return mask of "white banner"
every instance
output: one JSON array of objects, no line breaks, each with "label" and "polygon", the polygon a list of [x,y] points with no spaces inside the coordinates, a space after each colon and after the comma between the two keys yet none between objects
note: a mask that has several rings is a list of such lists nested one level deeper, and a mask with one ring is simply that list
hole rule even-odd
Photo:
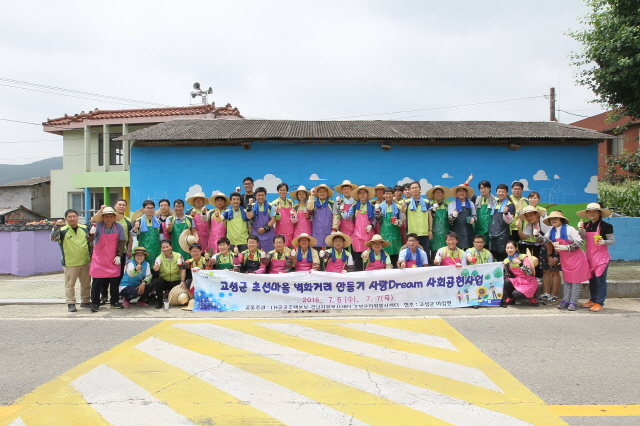
[{"label": "white banner", "polygon": [[503,290],[503,269],[502,262],[461,267],[447,266],[385,270],[342,274],[327,272],[297,272],[282,274],[246,274],[223,270],[200,270],[193,274],[195,303],[194,310],[199,311],[299,310],[412,308],[446,308],[476,306],[499,306]]}]

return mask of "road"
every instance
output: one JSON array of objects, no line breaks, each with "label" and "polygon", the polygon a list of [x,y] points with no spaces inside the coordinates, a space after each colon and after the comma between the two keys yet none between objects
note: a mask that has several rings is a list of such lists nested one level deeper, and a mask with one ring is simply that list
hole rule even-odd
[{"label": "road", "polygon": [[426,310],[335,311],[320,313],[243,312],[215,313],[137,309],[68,314],[58,305],[0,305],[0,360],[5,374],[0,375],[0,425],[80,424],[95,425],[156,424],[293,424],[370,425],[421,424],[500,425],[504,424],[635,425],[640,423],[640,388],[638,384],[640,337],[640,302],[632,299],[612,299],[603,313],[563,312],[551,307],[532,308],[527,305],[505,308]]}]

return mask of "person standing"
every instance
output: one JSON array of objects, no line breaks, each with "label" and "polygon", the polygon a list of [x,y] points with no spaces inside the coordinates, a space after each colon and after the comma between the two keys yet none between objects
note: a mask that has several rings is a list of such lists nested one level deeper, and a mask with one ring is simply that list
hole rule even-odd
[{"label": "person standing", "polygon": [[259,240],[259,248],[264,252],[268,252],[274,249],[273,240],[275,236],[275,231],[274,226],[276,222],[276,208],[273,208],[266,200],[266,188],[260,187],[255,191],[256,201],[253,205],[254,218],[252,224],[252,234],[258,236]]},{"label": "person standing", "polygon": [[432,238],[430,241],[430,259],[432,263],[437,250],[438,250],[446,245],[446,235],[449,231],[448,212],[448,203],[446,200],[451,197],[451,192],[449,188],[438,185],[427,190],[426,195],[427,198],[431,204],[431,211],[433,228],[432,229]]},{"label": "person standing", "polygon": [[199,243],[198,233],[194,226],[194,222],[192,218],[184,213],[184,202],[181,198],[174,201],[174,208],[175,214],[166,219],[166,229],[171,238],[170,238],[172,245],[177,252],[181,255],[184,260],[187,260],[191,258],[190,254],[187,251],[183,250],[179,243],[181,232],[186,231],[195,237],[194,243]]},{"label": "person standing", "polygon": [[291,220],[293,207],[293,201],[287,198],[287,193],[289,190],[289,186],[285,183],[280,183],[277,187],[279,198],[271,203],[272,208],[275,209],[276,216],[275,231],[278,235],[282,235],[285,239],[285,247],[291,247],[291,242],[293,238],[294,229],[294,225]]},{"label": "person standing", "polygon": [[399,206],[394,200],[394,189],[387,187],[384,192],[384,201],[380,204],[376,214],[378,223],[380,223],[380,237],[387,243],[384,248],[385,253],[389,256],[391,265],[396,265],[402,243],[401,234],[400,230],[405,221],[405,215],[403,211],[406,205]]},{"label": "person standing", "polygon": [[93,279],[91,291],[91,312],[97,312],[100,304],[100,298],[103,285],[108,284],[110,291],[110,308],[120,309],[124,306],[118,302],[119,298],[120,270],[121,257],[125,252],[125,232],[123,226],[115,222],[122,219],[122,215],[117,214],[113,208],[107,207],[93,217],[95,223],[89,232],[94,235],[94,247],[90,267],[90,274]]},{"label": "person standing", "polygon": [[476,197],[475,206],[477,216],[477,220],[474,224],[474,233],[483,235],[485,242],[485,246],[489,244],[488,235],[489,227],[491,220],[491,211],[494,207],[496,197],[491,194],[491,182],[484,180],[477,185],[480,192],[480,196]]},{"label": "person standing", "polygon": [[351,244],[352,248],[352,254],[354,258],[355,267],[358,272],[363,270],[361,254],[366,250],[365,242],[370,241],[374,234],[374,229],[377,222],[374,205],[369,200],[374,196],[372,188],[361,185],[358,187],[357,194],[358,199],[354,205],[350,208],[348,215],[348,220],[353,221],[354,227]]},{"label": "person standing", "polygon": [[[357,189],[357,185],[353,184],[348,180],[343,180],[342,184],[339,185],[334,188],[337,193],[342,194],[342,197],[336,197],[336,203],[334,204],[332,232],[338,231],[352,238],[354,230],[354,223],[352,220],[348,220],[348,214],[351,207],[356,203],[356,199],[353,198],[353,191]],[[350,244],[344,247],[349,248]]]},{"label": "person standing", "polygon": [[184,213],[192,218],[195,230],[197,231],[199,243],[205,253],[209,248],[209,223],[207,220],[207,214],[208,210],[206,206],[209,200],[203,192],[199,192],[186,199],[188,205],[193,206]]},{"label": "person standing", "polygon": [[591,276],[589,279],[590,299],[581,306],[585,308],[590,308],[590,311],[595,312],[603,310],[604,303],[607,295],[607,283],[606,279],[609,262],[611,258],[609,253],[608,246],[613,245],[615,241],[613,230],[613,226],[609,223],[602,221],[602,217],[608,217],[612,214],[611,210],[606,209],[599,203],[589,203],[585,210],[577,212],[578,217],[590,219],[586,224],[582,220],[579,225],[579,232],[582,238],[586,239],[585,249],[590,268]]},{"label": "person standing", "polygon": [[459,241],[458,246],[464,250],[473,247],[473,242],[474,232],[473,225],[476,220],[476,212],[474,204],[469,200],[474,194],[474,190],[464,184],[451,188],[452,192],[456,199],[448,204],[448,213],[451,230],[458,236]]},{"label": "person standing", "polygon": [[138,240],[137,247],[144,247],[148,254],[146,260],[150,265],[158,257],[161,251],[160,246],[161,224],[159,219],[154,215],[155,203],[151,200],[145,200],[142,204],[142,215],[139,219],[135,219],[132,231],[132,235],[137,235]]},{"label": "person standing", "polygon": [[86,308],[90,307],[91,286],[90,265],[90,254],[89,241],[93,239],[89,234],[86,226],[78,224],[78,214],[76,210],[68,209],[64,215],[65,220],[61,219],[56,222],[51,232],[51,240],[58,243],[60,247],[62,255],[61,261],[63,268],[65,280],[65,288],[66,302],[69,312],[77,312],[76,306],[75,287],[77,281],[80,281],[81,302],[80,307]]},{"label": "person standing", "polygon": [[227,232],[227,237],[230,241],[231,245],[230,249],[238,248],[239,252],[247,249],[247,242],[249,235],[250,221],[254,216],[251,203],[246,210],[241,205],[241,196],[237,191],[230,195],[231,206],[221,213],[216,209],[213,215],[215,222],[224,222]]},{"label": "person standing", "polygon": [[291,220],[294,225],[294,233],[293,237],[294,239],[303,234],[312,235],[311,213],[307,210],[307,202],[311,193],[304,186],[300,185],[298,188],[290,193],[291,198],[298,202],[294,207],[291,213]]},{"label": "person standing", "polygon": [[421,197],[421,184],[417,181],[413,181],[410,185],[411,198],[407,201],[405,201],[406,209],[405,211],[407,223],[407,234],[417,234],[419,244],[425,250],[430,250],[430,239],[432,236],[432,223],[433,219],[430,210],[430,204]]},{"label": "person standing", "polygon": [[491,216],[491,220],[489,224],[488,236],[489,242],[488,246],[496,261],[503,261],[506,257],[506,244],[510,239],[510,225],[513,220],[515,212],[514,206],[508,198],[508,187],[504,184],[499,184],[496,190],[497,198],[490,210]]},{"label": "person standing", "polygon": [[219,193],[213,193],[209,199],[209,203],[214,206],[214,209],[208,211],[206,219],[210,224],[208,246],[210,255],[212,255],[218,252],[218,240],[226,236],[227,231],[224,222],[218,222],[212,218],[212,217],[216,211],[218,215],[224,214],[224,209],[230,205],[230,200],[225,194],[217,192]]},{"label": "person standing", "polygon": [[[254,186],[254,182],[253,178],[249,177],[245,177],[243,180],[243,185],[245,193],[241,195],[241,205],[245,210],[251,204],[255,201],[255,195],[253,191]],[[236,192],[240,193],[240,187],[236,187]]]},{"label": "person standing", "polygon": [[[312,191],[312,195],[307,205],[308,211],[313,212],[313,220],[312,224],[313,236],[316,240],[317,248],[323,247],[326,237],[331,234],[333,221],[333,209],[334,201],[330,199],[333,195],[333,190],[324,184],[322,184],[315,187]],[[318,197],[315,199],[314,194]]]},{"label": "person standing", "polygon": [[[511,186],[512,196],[511,194],[511,199],[515,207],[516,216],[519,216],[523,211],[529,204],[528,198],[527,198],[522,195],[524,187],[521,181],[514,181]],[[520,240],[518,230],[516,226],[515,222],[511,222],[510,229],[512,240],[518,243]]]}]

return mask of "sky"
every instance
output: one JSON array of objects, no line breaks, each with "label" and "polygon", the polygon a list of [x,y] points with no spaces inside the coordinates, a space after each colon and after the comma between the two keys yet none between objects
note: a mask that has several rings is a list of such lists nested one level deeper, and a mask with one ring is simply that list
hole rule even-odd
[{"label": "sky", "polygon": [[221,106],[230,103],[247,118],[309,120],[344,119],[383,120],[490,120],[549,121],[549,88],[556,87],[559,122],[570,123],[604,111],[590,101],[595,97],[587,88],[576,85],[569,55],[582,46],[565,34],[568,30],[581,28],[578,19],[589,11],[583,0],[451,0],[443,2],[413,0],[237,1],[63,1],[25,1],[0,3],[0,149],[0,164],[24,164],[62,154],[61,136],[44,133],[40,124],[48,119],[94,110],[186,105],[199,102],[189,95],[195,81],[214,90],[207,100]]}]

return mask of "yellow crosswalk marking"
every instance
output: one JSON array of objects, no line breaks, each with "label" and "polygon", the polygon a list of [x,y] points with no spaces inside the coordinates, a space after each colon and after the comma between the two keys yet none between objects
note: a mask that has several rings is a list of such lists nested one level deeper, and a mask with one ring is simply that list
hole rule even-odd
[{"label": "yellow crosswalk marking", "polygon": [[[195,356],[229,366],[226,370],[254,378],[256,382],[273,384],[270,389],[288,390],[303,399],[361,424],[386,426],[427,424],[434,425],[458,424],[474,424],[471,418],[464,423],[465,413],[491,413],[509,420],[513,424],[564,425],[561,416],[640,416],[640,406],[549,406],[442,319],[399,319],[389,318],[270,320],[243,319],[221,320],[165,321],[106,352],[81,364],[19,399],[14,406],[0,407],[0,426],[6,426],[18,418],[27,426],[42,425],[83,425],[100,426],[109,424],[71,383],[86,375],[104,370],[119,373],[148,397],[195,424],[253,425],[283,425],[282,421],[264,411],[264,406],[242,399],[223,383],[209,380],[182,366],[172,364],[145,344],[150,341],[163,342],[162,350]],[[434,336],[442,339],[421,339],[422,344],[391,336],[394,329]],[[424,360],[425,365],[443,365],[450,370],[439,372],[396,361],[402,353],[412,360]],[[416,392],[417,405],[387,392],[396,383],[399,394],[409,389]],[[456,366],[477,376],[479,381],[466,382],[455,370]],[[386,329],[346,327],[348,323],[377,325]],[[461,407],[461,414],[449,416],[452,400]],[[228,333],[228,338],[214,340],[215,333]],[[346,372],[359,372],[352,377],[339,377]],[[325,366],[335,366],[337,371],[324,371]],[[362,378],[362,383],[353,382],[355,376]],[[266,353],[258,342],[269,347]],[[482,421],[487,425],[491,414]],[[270,353],[282,349],[282,354]]]}]

